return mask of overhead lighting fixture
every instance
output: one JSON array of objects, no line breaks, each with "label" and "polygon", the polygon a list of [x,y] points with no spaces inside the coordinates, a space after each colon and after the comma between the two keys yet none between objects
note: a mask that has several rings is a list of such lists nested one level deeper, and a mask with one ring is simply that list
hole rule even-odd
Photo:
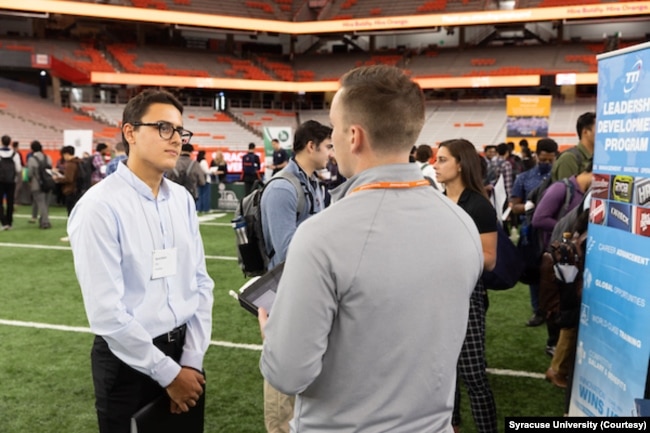
[{"label": "overhead lighting fixture", "polygon": [[51,16],[48,12],[40,13],[17,11],[12,11],[4,9],[0,9],[0,15],[17,16],[21,17],[34,18],[43,19],[47,19]]},{"label": "overhead lighting fixture", "polygon": [[252,36],[257,36],[259,32],[257,31],[248,31],[225,29],[221,29],[204,27],[196,26],[188,26],[175,24],[173,28],[180,31],[197,32],[216,34],[222,35],[226,34],[230,34]]}]

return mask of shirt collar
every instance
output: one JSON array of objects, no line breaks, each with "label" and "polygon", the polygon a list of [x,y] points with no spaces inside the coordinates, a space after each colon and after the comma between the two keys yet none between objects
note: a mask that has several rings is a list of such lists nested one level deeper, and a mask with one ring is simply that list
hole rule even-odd
[{"label": "shirt collar", "polygon": [[[127,164],[119,164],[114,174],[119,176],[128,184],[133,188],[141,195],[147,199],[155,201],[156,200],[150,187],[146,184],[131,171]],[[163,177],[161,183],[159,191],[158,200],[168,200],[170,195],[169,180]]]},{"label": "shirt collar", "polygon": [[423,179],[423,175],[420,169],[416,164],[410,163],[402,163],[398,164],[390,164],[373,167],[365,170],[355,175],[342,184],[330,191],[332,197],[332,201],[336,201],[342,199],[349,194],[351,190],[359,186],[370,183],[385,181],[406,182]]}]

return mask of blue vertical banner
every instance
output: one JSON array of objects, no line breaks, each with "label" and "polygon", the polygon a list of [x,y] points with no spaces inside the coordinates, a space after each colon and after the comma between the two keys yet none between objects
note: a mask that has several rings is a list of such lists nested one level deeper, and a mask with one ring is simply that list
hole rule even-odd
[{"label": "blue vertical banner", "polygon": [[584,281],[574,377],[569,415],[574,416],[638,416],[635,400],[643,398],[650,353],[650,311],[648,305],[650,291],[650,43],[636,46],[598,56],[598,88],[593,188],[588,239],[585,247],[587,255],[584,274]]}]

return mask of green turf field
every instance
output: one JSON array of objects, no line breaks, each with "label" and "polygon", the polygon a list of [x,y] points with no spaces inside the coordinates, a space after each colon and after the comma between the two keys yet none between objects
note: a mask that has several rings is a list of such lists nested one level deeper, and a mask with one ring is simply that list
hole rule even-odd
[{"label": "green turf field", "polygon": [[[89,355],[93,336],[89,333],[79,288],[75,277],[69,244],[59,241],[65,234],[65,208],[51,207],[52,230],[40,230],[36,225],[28,223],[31,207],[19,206],[16,210],[13,230],[0,232],[0,397],[0,433],[84,433],[97,432]],[[235,260],[234,236],[229,224],[232,214],[214,214],[201,224],[208,270],[215,282],[213,344],[206,356],[207,393],[206,406],[206,433],[219,432],[231,433],[264,432],[262,402],[262,379],[258,369],[260,337],[256,318],[241,308],[227,292],[242,286],[244,279]],[[544,353],[545,327],[528,328],[523,325],[530,315],[527,287],[519,286],[506,292],[491,292],[487,328],[488,365],[499,416],[499,429],[503,430],[505,416],[562,416],[564,393],[542,379],[550,360]],[[465,395],[463,405],[463,433],[475,432]]]}]

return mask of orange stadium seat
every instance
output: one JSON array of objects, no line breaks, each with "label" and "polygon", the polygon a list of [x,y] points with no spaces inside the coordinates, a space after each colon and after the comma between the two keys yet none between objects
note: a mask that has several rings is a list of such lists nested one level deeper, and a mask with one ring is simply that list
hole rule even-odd
[{"label": "orange stadium seat", "polygon": [[430,0],[427,1],[416,9],[417,12],[429,12],[444,11],[447,6],[447,0]]}]

